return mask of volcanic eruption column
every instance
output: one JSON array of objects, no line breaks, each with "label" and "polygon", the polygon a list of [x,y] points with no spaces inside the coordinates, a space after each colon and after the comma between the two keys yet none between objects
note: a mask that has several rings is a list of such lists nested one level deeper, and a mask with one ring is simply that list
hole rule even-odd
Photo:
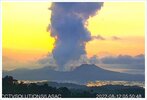
[{"label": "volcanic eruption column", "polygon": [[47,29],[50,30],[51,34],[51,36],[55,38],[56,39],[55,43],[55,47],[52,52],[57,64],[60,66],[60,70],[63,70],[66,63],[71,60],[75,60],[79,59],[81,55],[86,54],[85,47],[86,42],[90,41],[92,38],[90,32],[86,29],[85,25],[86,21],[90,16],[94,16],[98,10],[100,10],[103,5],[103,3],[101,2],[83,3],[61,3],[57,2],[59,3],[52,3],[52,5],[50,9],[52,11],[51,16],[51,24],[48,26],[51,26]]}]

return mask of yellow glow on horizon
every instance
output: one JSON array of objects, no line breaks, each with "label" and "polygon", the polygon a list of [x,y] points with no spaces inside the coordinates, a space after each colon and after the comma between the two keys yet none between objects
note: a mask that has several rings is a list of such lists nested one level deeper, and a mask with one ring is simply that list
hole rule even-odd
[{"label": "yellow glow on horizon", "polygon": [[[105,1],[104,5],[98,13],[99,14],[93,17],[88,20],[89,26],[88,24],[88,29],[91,33],[93,36],[100,35],[107,39],[105,40],[95,40],[91,41],[86,44],[86,50],[88,57],[95,55],[101,56],[109,54],[113,55],[126,54],[134,56],[135,55],[140,54],[144,54],[144,50],[145,16],[145,4],[142,2],[106,2]],[[21,60],[30,60],[41,57],[49,52],[52,52],[54,45],[55,39],[51,37],[50,38],[50,33],[45,30],[50,22],[51,11],[47,9],[51,6],[51,3],[43,2],[3,2],[2,5],[2,31],[3,31],[2,35],[3,41],[2,39],[3,56],[7,56],[14,59]],[[111,40],[112,35],[113,36],[117,36],[121,38],[123,39],[121,40]]]},{"label": "yellow glow on horizon", "polygon": [[[106,2],[96,16],[89,18],[88,22],[89,24],[87,27],[91,33],[92,36],[95,36],[100,35],[105,38],[107,39],[105,40],[95,40],[91,41],[86,44],[86,50],[89,58],[90,57],[94,55],[102,56],[107,55],[119,55],[121,54],[134,56],[140,54],[144,54],[145,38],[145,6],[144,2]],[[111,39],[114,36],[119,37],[123,40],[113,40]]]},{"label": "yellow glow on horizon", "polygon": [[129,37],[138,36],[145,36],[145,6],[144,2],[106,2],[99,12],[98,13],[97,15],[91,18],[90,17],[88,21],[89,23],[88,28],[92,35],[100,35],[108,37],[111,36],[118,36],[122,37],[125,36],[126,37],[131,36]]},{"label": "yellow glow on horizon", "polygon": [[126,55],[135,56],[139,54],[144,54],[144,37],[135,37],[133,38],[127,37],[123,38],[121,39],[123,40],[106,40],[108,41],[102,40],[95,40],[88,42],[86,46],[86,50],[88,53],[89,54],[88,57],[92,57],[93,55],[104,56],[110,56],[108,55],[112,56],[111,55],[115,56],[122,55]]},{"label": "yellow glow on horizon", "polygon": [[[54,38],[50,37],[50,33],[45,30],[50,22],[50,19],[51,11],[48,10],[49,6],[50,8],[51,3],[39,2],[40,3],[26,2],[3,2],[2,4],[3,10],[2,14],[3,20],[2,24],[3,32],[2,39],[3,37],[2,43],[3,41],[3,51],[6,52],[2,54],[6,55],[4,54],[11,54],[11,51],[16,51],[22,55],[22,52],[27,52],[25,53],[29,55],[28,58],[28,59],[30,59],[30,55],[36,52],[37,53],[39,53],[36,55],[41,55],[46,54],[49,52],[51,52],[54,46]],[[23,58],[27,58],[28,57],[25,57]]]}]

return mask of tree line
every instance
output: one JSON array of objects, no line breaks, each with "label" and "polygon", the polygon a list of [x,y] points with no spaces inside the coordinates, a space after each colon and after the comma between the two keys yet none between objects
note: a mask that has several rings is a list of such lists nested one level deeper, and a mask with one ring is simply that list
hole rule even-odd
[{"label": "tree line", "polygon": [[[85,90],[75,89],[70,89],[66,87],[58,87],[60,88],[52,87],[50,86],[46,83],[42,85],[39,85],[35,83],[29,83],[19,82],[11,76],[4,76],[6,77],[2,78],[2,92],[4,99],[5,97],[5,95],[10,94],[12,95],[21,94],[23,98],[24,97],[28,94],[30,94],[35,95],[33,94],[40,95],[40,94],[49,95],[53,95],[49,97],[54,97],[56,96],[54,94],[55,94],[59,95],[57,96],[56,97],[60,96],[62,98],[95,98],[99,95],[103,96],[101,95],[105,94],[108,95],[113,94],[116,98],[116,95],[121,94],[129,94],[127,95],[133,94],[135,95],[140,94],[142,99],[142,97],[145,97],[145,89],[140,87],[128,87],[120,86],[123,88],[113,88],[113,86],[109,86],[95,87],[89,87],[89,88]],[[11,95],[10,99],[12,97]]]}]

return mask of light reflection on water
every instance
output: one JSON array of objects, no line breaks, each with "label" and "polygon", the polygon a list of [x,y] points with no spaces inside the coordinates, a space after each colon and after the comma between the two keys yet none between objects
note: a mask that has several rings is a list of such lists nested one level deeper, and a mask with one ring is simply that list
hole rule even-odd
[{"label": "light reflection on water", "polygon": [[144,82],[138,81],[98,81],[94,82],[88,82],[86,85],[89,87],[97,86],[110,85],[118,85],[131,86],[136,86],[143,87],[144,89],[145,85]]},{"label": "light reflection on water", "polygon": [[47,80],[18,80],[18,83],[21,83],[22,82],[26,84],[35,83],[47,83],[49,81]]},{"label": "light reflection on water", "polygon": [[[117,85],[130,86],[137,86],[145,88],[145,82],[141,81],[97,81],[93,82],[87,82],[86,86],[91,87],[97,86],[98,88],[98,86],[111,85]],[[27,84],[34,83],[47,83],[50,81],[46,80],[42,80],[36,81],[31,80],[33,81],[27,80],[19,80],[18,83],[22,82]],[[64,83],[73,83],[71,82],[61,82]]]}]

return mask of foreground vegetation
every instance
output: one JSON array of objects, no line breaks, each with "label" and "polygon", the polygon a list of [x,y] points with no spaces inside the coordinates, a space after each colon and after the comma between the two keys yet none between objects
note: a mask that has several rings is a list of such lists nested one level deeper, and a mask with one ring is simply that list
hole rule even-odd
[{"label": "foreground vegetation", "polygon": [[113,85],[109,85],[98,87],[88,87],[80,89],[75,88],[59,87],[52,87],[47,84],[47,83],[41,85],[35,84],[37,83],[33,83],[27,84],[22,82],[18,83],[18,81],[11,76],[7,76],[2,79],[2,89],[3,97],[6,98],[15,98],[19,97],[30,98],[34,97],[41,98],[60,98],[97,98],[95,97],[102,98],[144,98],[145,96],[145,89],[137,86],[131,86]]}]

